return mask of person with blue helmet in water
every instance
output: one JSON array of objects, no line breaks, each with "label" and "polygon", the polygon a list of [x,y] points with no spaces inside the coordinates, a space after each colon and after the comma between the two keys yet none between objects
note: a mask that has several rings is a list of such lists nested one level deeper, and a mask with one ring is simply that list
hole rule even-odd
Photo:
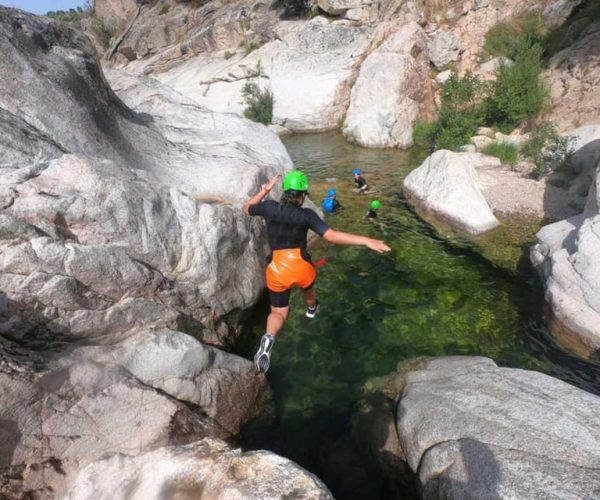
[{"label": "person with blue helmet in water", "polygon": [[352,171],[354,177],[354,181],[356,185],[355,192],[362,194],[369,192],[369,187],[366,181],[362,175],[362,171],[357,168]]},{"label": "person with blue helmet in water", "polygon": [[328,190],[327,197],[323,198],[322,202],[322,206],[323,210],[327,213],[333,213],[340,208],[341,208],[341,204],[339,202],[336,197],[337,193],[336,189],[333,188]]}]

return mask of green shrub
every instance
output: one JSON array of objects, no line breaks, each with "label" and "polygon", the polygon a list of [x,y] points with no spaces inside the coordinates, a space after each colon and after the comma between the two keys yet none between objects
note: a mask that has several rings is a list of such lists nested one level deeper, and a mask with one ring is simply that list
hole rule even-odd
[{"label": "green shrub", "polygon": [[415,146],[419,148],[425,149],[431,153],[434,149],[435,138],[437,134],[438,126],[438,122],[428,122],[417,120],[413,126],[413,141]]},{"label": "green shrub", "polygon": [[255,50],[257,49],[262,45],[258,42],[256,41],[249,41],[245,40],[241,45],[244,49],[245,55],[248,55]]},{"label": "green shrub", "polygon": [[247,82],[242,89],[242,95],[247,106],[244,111],[244,116],[250,120],[268,125],[272,123],[273,109],[273,97],[271,92],[267,90],[261,90],[255,82]]},{"label": "green shrub", "polygon": [[484,119],[484,109],[482,105],[486,87],[477,76],[467,72],[461,79],[453,72],[451,76],[444,84],[441,93],[441,104],[437,121],[432,123],[417,122],[413,130],[413,140],[417,146],[429,148],[430,150],[443,149],[458,150],[461,146],[467,143]]},{"label": "green shrub", "polygon": [[169,5],[162,5],[161,10],[160,8],[159,15],[161,16],[165,14],[169,11],[170,7]]},{"label": "green shrub", "polygon": [[87,6],[84,9],[80,6],[76,8],[72,8],[67,11],[60,10],[56,11],[50,11],[45,15],[51,18],[74,26],[80,29],[82,20],[92,15],[93,11],[91,7]]},{"label": "green shrub", "polygon": [[538,44],[543,47],[548,30],[544,19],[542,15],[539,11],[532,11],[513,18],[507,21],[499,23],[493,27],[486,33],[484,45],[486,52],[493,56],[502,56],[514,59],[518,52],[520,45],[524,43],[530,46]]},{"label": "green shrub", "polygon": [[530,160],[536,165],[532,175],[536,178],[538,178],[555,170],[572,166],[572,157],[574,150],[573,146],[574,138],[570,137],[563,137],[559,135],[554,124],[547,122],[540,124],[533,129],[527,142],[522,145],[521,150],[522,155]]},{"label": "green shrub", "polygon": [[503,142],[495,142],[491,143],[482,150],[483,153],[490,156],[494,156],[500,159],[501,163],[504,164],[512,165],[516,163],[518,159],[519,154],[518,149],[514,144]]},{"label": "green shrub", "polygon": [[526,42],[522,42],[517,50],[514,64],[510,65],[501,63],[496,73],[496,79],[491,83],[486,105],[487,124],[498,128],[502,131],[507,132],[524,123],[530,121],[542,110],[548,99],[548,92],[541,80],[542,64],[542,48],[539,44],[530,45]]}]

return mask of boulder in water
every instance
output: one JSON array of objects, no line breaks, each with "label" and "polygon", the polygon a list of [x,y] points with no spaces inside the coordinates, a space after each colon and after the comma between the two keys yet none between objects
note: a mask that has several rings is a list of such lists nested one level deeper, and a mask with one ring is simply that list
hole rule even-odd
[{"label": "boulder in water", "polygon": [[456,153],[445,150],[439,150],[432,154],[416,169],[411,172],[404,180],[404,191],[409,200],[421,211],[434,216],[454,227],[472,233],[480,233],[496,227],[499,223],[492,212],[478,185],[478,178],[477,169],[484,167],[499,167],[501,162],[497,158],[475,153]]}]

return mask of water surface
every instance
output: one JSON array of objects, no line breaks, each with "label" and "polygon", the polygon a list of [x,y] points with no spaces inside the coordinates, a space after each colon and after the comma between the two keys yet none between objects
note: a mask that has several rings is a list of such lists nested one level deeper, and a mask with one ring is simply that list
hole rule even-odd
[{"label": "water surface", "polygon": [[[348,440],[348,419],[367,379],[392,372],[399,361],[419,356],[458,355],[483,355],[492,358],[498,365],[539,370],[557,376],[593,392],[600,392],[600,371],[598,367],[567,355],[555,347],[542,322],[543,291],[533,271],[515,272],[490,264],[470,242],[457,238],[449,241],[441,238],[412,212],[401,195],[401,181],[419,159],[416,154],[390,150],[367,150],[350,145],[337,133],[289,137],[284,141],[296,166],[309,174],[311,197],[318,203],[329,187],[336,187],[343,210],[325,218],[332,227],[386,240],[393,251],[384,257],[362,248],[334,246],[321,241],[311,248],[312,260],[325,259],[326,263],[319,271],[317,287],[321,307],[315,320],[306,319],[300,291],[292,294],[290,318],[275,342],[269,379],[275,396],[276,420],[249,426],[244,437],[249,448],[267,448],[290,458],[318,475],[331,489],[336,498],[381,498],[379,487]],[[238,347],[238,352],[251,359],[264,329],[268,308],[265,302],[258,307]],[[362,196],[353,193],[352,168],[360,167],[377,194]],[[372,198],[383,202],[377,225],[363,217]]]}]

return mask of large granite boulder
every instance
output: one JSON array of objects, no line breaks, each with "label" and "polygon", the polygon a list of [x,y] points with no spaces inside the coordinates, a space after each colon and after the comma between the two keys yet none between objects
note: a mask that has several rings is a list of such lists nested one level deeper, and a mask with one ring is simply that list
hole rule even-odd
[{"label": "large granite boulder", "polygon": [[212,113],[153,79],[140,80],[110,73],[116,88],[131,107],[127,107],[110,89],[84,37],[58,23],[1,7],[0,12],[0,45],[7,58],[0,62],[0,72],[7,83],[0,90],[0,127],[5,131],[0,190],[2,218],[0,279],[9,302],[1,310],[3,333],[19,339],[118,336],[141,324],[181,328],[212,343],[225,344],[239,325],[240,313],[256,302],[262,287],[262,268],[265,251],[260,222],[245,219],[239,208],[242,201],[273,173],[292,167],[288,153],[272,131],[237,116]]},{"label": "large granite boulder", "polygon": [[188,335],[170,330],[139,330],[137,335],[118,345],[75,347],[68,353],[56,346],[47,347],[42,354],[26,350],[0,338],[0,458],[0,496],[21,499],[26,492],[43,498],[58,497],[71,482],[80,468],[110,452],[133,455],[156,447],[190,442],[206,436],[226,438],[237,432],[239,425],[257,410],[266,382],[255,370],[251,362],[202,344]]},{"label": "large granite boulder", "polygon": [[224,442],[213,439],[206,439],[189,445],[165,447],[133,457],[122,454],[113,455],[91,464],[81,471],[65,500],[89,500],[123,498],[143,498],[149,500],[167,498],[208,498],[215,499],[252,498],[320,500],[333,499],[331,493],[316,477],[288,460],[266,451],[248,452],[232,449]]},{"label": "large granite boulder", "polygon": [[497,367],[489,358],[452,357],[427,360],[408,372],[397,374],[396,387],[402,395],[397,407],[397,428],[401,446],[410,467],[418,474],[424,498],[594,498],[600,490],[600,398],[549,376],[537,372]]},{"label": "large granite boulder", "polygon": [[282,45],[273,58],[271,72],[269,73],[270,83],[274,98],[273,122],[293,131],[318,131],[332,129],[338,127],[338,120],[344,113],[348,105],[352,81],[359,63],[368,46],[369,41],[367,28],[338,23],[332,23],[321,17],[316,17],[286,37]]},{"label": "large granite boulder", "polygon": [[0,176],[0,497],[59,497],[81,467],[110,453],[136,454],[161,446],[183,444],[208,436],[228,438],[260,407],[266,382],[249,361],[228,355],[197,340],[223,347],[233,340],[245,310],[253,305],[261,292],[265,246],[262,223],[243,217],[239,205],[269,177],[292,167],[290,158],[274,132],[234,115],[222,116],[205,109],[157,81],[110,73],[128,107],[109,87],[86,38],[61,24],[0,6],[0,77],[0,124],[3,155]]},{"label": "large granite boulder", "polygon": [[478,176],[477,169],[500,167],[500,161],[496,158],[477,153],[456,153],[445,150],[439,150],[431,155],[405,178],[403,186],[405,195],[416,206],[417,210],[435,217],[455,228],[472,233],[480,233],[496,227],[499,223],[492,212],[478,184]]},{"label": "large granite boulder", "polygon": [[402,26],[386,38],[382,44],[367,56],[366,60],[362,63],[357,80],[352,88],[351,97],[342,132],[350,141],[366,147],[392,147],[409,148],[413,143],[412,135],[414,122],[419,116],[423,118],[427,110],[433,107],[433,95],[430,83],[426,35],[420,26],[414,22]]},{"label": "large granite boulder", "polygon": [[545,295],[549,306],[549,320],[552,331],[561,344],[583,356],[597,357],[600,353],[600,258],[600,193],[599,189],[600,177],[600,163],[597,168],[584,211],[580,215],[543,227],[537,234],[537,243],[531,250],[531,259],[544,281],[546,291]]}]

